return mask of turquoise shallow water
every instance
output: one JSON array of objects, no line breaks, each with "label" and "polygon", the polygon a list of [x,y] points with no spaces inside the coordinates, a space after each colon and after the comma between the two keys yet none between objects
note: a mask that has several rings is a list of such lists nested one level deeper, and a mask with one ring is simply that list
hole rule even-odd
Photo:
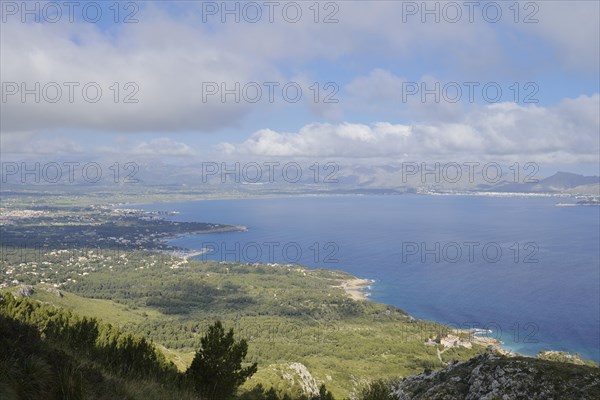
[{"label": "turquoise shallow water", "polygon": [[180,211],[173,220],[224,223],[249,226],[248,232],[188,236],[172,240],[172,244],[193,249],[210,248],[213,253],[198,257],[223,261],[299,263],[312,267],[344,270],[357,276],[376,280],[371,289],[371,299],[399,306],[414,316],[457,326],[489,329],[512,350],[532,355],[543,349],[578,352],[587,358],[600,362],[600,207],[555,207],[558,198],[503,198],[460,196],[402,196],[303,197],[293,198],[220,200],[158,204],[135,207],[149,210]]}]

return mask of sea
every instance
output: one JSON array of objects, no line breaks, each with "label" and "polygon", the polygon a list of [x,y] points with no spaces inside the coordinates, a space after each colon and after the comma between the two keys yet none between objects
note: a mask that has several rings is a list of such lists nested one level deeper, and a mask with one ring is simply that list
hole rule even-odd
[{"label": "sea", "polygon": [[169,244],[206,252],[197,259],[231,262],[287,264],[299,264],[312,268],[342,270],[360,278],[373,279],[373,284],[367,289],[370,300],[398,306],[416,318],[431,320],[463,329],[480,329],[489,331],[486,335],[501,340],[505,349],[532,356],[543,350],[569,351],[600,363],[600,206],[555,206],[565,200],[554,197],[508,197],[406,194],[392,195],[312,196],[192,201],[134,206],[149,211],[177,211],[169,218],[176,221],[194,221],[247,226],[247,231],[183,236],[172,240]]}]

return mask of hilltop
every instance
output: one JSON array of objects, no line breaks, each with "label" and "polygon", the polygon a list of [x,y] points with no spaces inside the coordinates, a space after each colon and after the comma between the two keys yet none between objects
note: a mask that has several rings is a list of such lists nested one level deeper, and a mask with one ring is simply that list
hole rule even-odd
[{"label": "hilltop", "polygon": [[457,399],[472,400],[517,399],[540,400],[555,399],[590,400],[600,398],[600,370],[596,367],[584,366],[524,357],[509,357],[499,354],[492,350],[488,351],[466,362],[458,362],[441,370],[408,378],[396,385],[393,392],[401,400],[453,400]]}]

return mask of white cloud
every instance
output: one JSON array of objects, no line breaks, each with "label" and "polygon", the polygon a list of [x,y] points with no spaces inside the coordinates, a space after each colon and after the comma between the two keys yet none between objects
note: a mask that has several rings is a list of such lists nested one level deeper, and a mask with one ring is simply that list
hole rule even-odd
[{"label": "white cloud", "polygon": [[143,142],[135,146],[131,152],[132,155],[149,156],[160,156],[183,157],[196,156],[196,151],[187,144],[175,141],[169,138],[158,138],[152,140],[149,142]]},{"label": "white cloud", "polygon": [[[117,132],[217,131],[223,127],[241,126],[248,114],[259,110],[266,119],[279,110],[275,104],[222,102],[218,96],[205,103],[202,97],[202,82],[288,81],[296,78],[310,80],[339,80],[340,87],[349,81],[348,92],[354,95],[363,92],[364,97],[338,105],[309,104],[308,108],[315,116],[336,121],[361,106],[368,110],[374,98],[394,99],[407,71],[394,71],[398,76],[376,66],[382,65],[403,67],[408,64],[423,74],[437,74],[440,70],[457,79],[494,75],[506,77],[522,66],[522,60],[511,52],[511,46],[522,41],[521,35],[538,37],[556,48],[557,56],[535,48],[528,49],[527,64],[544,66],[547,61],[562,60],[568,68],[598,71],[598,3],[540,2],[539,24],[513,24],[509,13],[500,25],[482,22],[479,15],[477,23],[421,23],[418,15],[406,23],[402,21],[402,2],[384,1],[339,2],[338,24],[315,23],[306,3],[302,3],[305,14],[302,22],[295,24],[282,21],[280,12],[276,23],[205,24],[200,21],[202,2],[183,2],[178,5],[159,2],[145,2],[137,24],[120,24],[108,29],[91,24],[23,24],[13,19],[2,25],[1,48],[2,82],[60,82],[97,82],[104,91],[99,103],[88,103],[81,98],[81,86],[77,88],[75,103],[61,101],[56,104],[28,101],[24,105],[17,96],[3,104],[2,131],[33,131],[70,128]],[[432,114],[446,121],[461,113],[458,105],[441,104],[430,107],[415,103],[408,109],[411,115],[428,119]],[[139,85],[136,104],[123,104],[123,96],[131,91],[122,87],[127,81]],[[111,88],[114,82],[120,83],[120,101],[115,104]],[[373,71],[365,78],[355,77],[364,71]],[[181,7],[180,12],[173,12],[169,7]],[[327,12],[321,9],[321,20]]]},{"label": "white cloud", "polygon": [[111,145],[95,147],[92,143],[85,147],[68,138],[63,134],[47,134],[27,132],[3,132],[0,136],[0,146],[3,156],[18,157],[35,157],[36,159],[47,158],[47,156],[74,156],[86,158],[105,157],[137,157],[146,159],[171,158],[191,158],[197,156],[198,152],[186,143],[179,142],[167,137],[162,137],[149,140],[132,142],[124,137],[117,137]]},{"label": "white cloud", "polygon": [[[535,35],[548,41],[556,50],[558,54],[557,61],[573,71],[580,71],[591,72],[597,75],[600,68],[600,2],[594,1],[578,0],[574,1],[557,1],[531,2],[539,8],[534,16],[539,22],[528,24],[517,24],[518,28],[529,35]],[[529,7],[520,14],[523,18],[535,10]]]},{"label": "white cloud", "polygon": [[110,145],[102,146],[94,148],[92,152],[104,155],[110,157],[119,157],[147,159],[153,159],[155,160],[162,159],[192,158],[198,155],[198,151],[188,144],[166,137],[160,137],[145,141],[132,141],[124,137],[116,137]]},{"label": "white cloud", "polygon": [[78,144],[62,135],[50,137],[48,135],[38,134],[31,132],[21,131],[23,132],[3,132],[0,136],[0,146],[3,155],[22,155],[20,156],[35,155],[47,156],[56,155],[68,155],[79,154],[83,152],[83,148]]},{"label": "white cloud", "polygon": [[[124,25],[116,38],[101,32],[94,25],[76,24],[33,24],[7,23],[2,26],[2,79],[4,86],[9,82],[26,82],[29,90],[39,81],[41,87],[55,81],[62,90],[62,98],[54,104],[43,99],[54,97],[54,88],[45,96],[38,104],[30,94],[23,103],[19,95],[11,96],[3,104],[3,130],[32,130],[66,128],[82,128],[128,132],[135,131],[172,131],[190,129],[208,130],[234,124],[246,115],[251,108],[249,103],[221,102],[217,96],[215,101],[203,101],[202,90],[204,82],[248,82],[259,76],[277,76],[273,68],[259,59],[251,58],[222,47],[218,41],[200,27],[181,24],[163,14],[154,17],[150,14],[144,23]],[[86,101],[82,94],[83,85],[91,82],[97,83],[103,91],[99,102],[93,103]],[[72,103],[68,99],[68,88],[63,82],[77,82]],[[139,91],[132,96],[139,103],[124,103],[125,95],[132,94],[138,85]],[[115,103],[114,82],[119,83],[119,94]],[[127,89],[124,85],[129,82],[135,83]],[[89,95],[96,96],[92,89]]]},{"label": "white cloud", "polygon": [[[459,87],[466,92],[458,97],[458,101],[450,101],[455,94],[449,88],[446,92],[443,86],[448,84],[430,76],[423,76],[416,80],[409,80],[398,76],[387,70],[375,68],[366,76],[357,77],[346,86],[343,101],[349,110],[363,111],[367,110],[371,112],[380,113],[394,117],[403,117],[412,120],[452,120],[460,117],[463,110],[463,103],[468,102],[467,88],[463,86]],[[434,90],[440,95],[437,101],[431,94],[423,102],[422,95],[428,90]]]},{"label": "white cloud", "polygon": [[368,125],[344,123],[335,125],[329,124],[310,124],[293,133],[265,129],[254,133],[248,140],[240,144],[224,143],[217,148],[229,155],[268,157],[323,157],[355,159],[362,158],[384,158],[390,161],[469,158],[478,159],[564,162],[597,162],[600,149],[600,117],[597,111],[600,106],[600,94],[561,101],[556,107],[522,106],[512,103],[502,103],[478,107],[469,113],[459,122],[442,122],[410,125],[379,123]]}]

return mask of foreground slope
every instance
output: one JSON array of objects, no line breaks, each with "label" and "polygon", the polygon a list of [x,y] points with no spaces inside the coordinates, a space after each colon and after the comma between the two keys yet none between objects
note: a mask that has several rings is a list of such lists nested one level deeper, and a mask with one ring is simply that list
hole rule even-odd
[{"label": "foreground slope", "polygon": [[343,272],[306,269],[300,266],[223,264],[186,259],[163,254],[144,252],[123,252],[117,257],[102,254],[58,257],[51,254],[43,257],[45,263],[10,264],[9,269],[13,271],[12,279],[31,285],[33,299],[71,309],[78,314],[101,318],[129,332],[140,334],[154,342],[182,370],[186,369],[207,326],[219,319],[250,343],[248,359],[259,364],[259,370],[248,385],[260,383],[279,390],[312,391],[323,383],[339,398],[349,396],[367,382],[382,377],[393,378],[421,373],[426,369],[440,368],[453,359],[466,360],[485,349],[474,343],[471,348],[459,347],[438,355],[438,345],[426,345],[428,340],[450,333],[450,328],[430,322],[416,320],[395,307],[366,301],[354,301],[341,286],[353,277]]},{"label": "foreground slope", "polygon": [[395,394],[402,400],[492,400],[497,399],[510,400],[517,399],[540,400],[556,399],[565,400],[591,400],[600,398],[600,369],[596,367],[584,366],[524,357],[509,357],[501,355],[490,349],[483,354],[465,362],[456,363],[444,369],[408,378],[401,382],[395,389]]}]

